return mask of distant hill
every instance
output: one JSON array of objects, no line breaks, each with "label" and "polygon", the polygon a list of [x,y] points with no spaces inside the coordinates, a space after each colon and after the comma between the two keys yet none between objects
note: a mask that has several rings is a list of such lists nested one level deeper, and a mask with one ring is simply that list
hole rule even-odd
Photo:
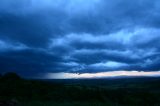
[{"label": "distant hill", "polygon": [[21,78],[18,74],[11,72],[5,74],[2,76],[1,74],[0,76],[2,79],[9,80],[20,80]]}]

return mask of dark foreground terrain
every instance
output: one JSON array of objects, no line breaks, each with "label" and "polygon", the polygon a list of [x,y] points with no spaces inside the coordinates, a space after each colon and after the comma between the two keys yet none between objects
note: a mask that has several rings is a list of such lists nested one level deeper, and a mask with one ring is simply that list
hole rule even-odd
[{"label": "dark foreground terrain", "polygon": [[62,80],[26,80],[21,78],[15,74],[14,73],[10,73],[0,77],[0,106],[160,106],[160,78],[143,77],[135,78],[134,77],[130,78],[124,78],[96,79]]}]

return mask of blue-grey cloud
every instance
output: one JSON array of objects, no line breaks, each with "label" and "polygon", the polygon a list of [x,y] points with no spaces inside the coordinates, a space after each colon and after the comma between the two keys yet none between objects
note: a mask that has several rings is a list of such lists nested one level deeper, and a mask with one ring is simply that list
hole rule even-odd
[{"label": "blue-grey cloud", "polygon": [[57,72],[77,72],[81,73],[86,72],[95,72],[110,71],[125,70],[132,71],[130,70],[147,71],[156,71],[160,70],[159,64],[160,56],[160,49],[159,44],[160,34],[160,13],[159,15],[160,7],[159,8],[160,2],[157,0],[152,1],[148,0],[136,0],[132,1],[128,0],[116,0],[114,1],[106,0],[39,0],[1,0],[0,3],[0,71],[3,72],[13,71],[25,75],[35,75],[40,73]]}]

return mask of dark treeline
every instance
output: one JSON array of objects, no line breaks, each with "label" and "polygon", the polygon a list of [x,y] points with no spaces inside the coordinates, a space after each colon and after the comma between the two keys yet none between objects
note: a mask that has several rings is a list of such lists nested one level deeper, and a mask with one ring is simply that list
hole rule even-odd
[{"label": "dark treeline", "polygon": [[[50,81],[44,80],[27,80],[23,79],[16,74],[14,73],[8,73],[0,76],[0,101],[6,101],[15,100],[19,102],[19,104],[23,103],[27,103],[36,101],[47,103],[47,102],[60,103],[71,103],[76,102],[80,104],[87,103],[97,103],[114,105],[137,106],[150,106],[159,105],[160,103],[160,78],[141,78],[137,79],[133,78],[123,79],[108,79],[78,80],[54,80]],[[94,83],[95,81],[95,84],[91,84]],[[68,83],[71,82],[73,83]]]}]

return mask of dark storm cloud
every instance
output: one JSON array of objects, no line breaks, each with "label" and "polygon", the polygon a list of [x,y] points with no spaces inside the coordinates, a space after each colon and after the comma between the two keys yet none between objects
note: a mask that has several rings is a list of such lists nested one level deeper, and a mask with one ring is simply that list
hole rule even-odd
[{"label": "dark storm cloud", "polygon": [[159,15],[160,7],[159,8],[160,2],[157,0],[152,1],[148,0],[117,0],[113,1],[107,0],[40,0],[1,0],[0,3],[0,67],[1,72],[13,71],[24,74],[30,73],[34,74],[52,72],[93,72],[106,71],[127,70],[150,71],[156,71],[160,70],[159,64],[160,56],[159,57],[160,49],[159,45],[160,33],[160,13]]},{"label": "dark storm cloud", "polygon": [[[59,57],[56,55],[45,52],[47,51],[39,50],[35,50],[29,49],[27,50],[20,50],[6,51],[0,54],[0,58],[1,70],[3,72],[9,71],[13,71],[18,72],[24,75],[27,73],[35,74],[39,73],[43,73],[47,71],[49,72],[53,71],[57,72],[58,71],[63,71],[58,68],[62,66],[59,63],[63,60],[59,55]],[[63,69],[63,66],[62,67]],[[24,72],[21,72],[22,71]]]},{"label": "dark storm cloud", "polygon": [[18,17],[14,15],[7,14],[3,14],[0,18],[0,25],[1,39],[5,39],[15,41],[19,41],[26,44],[30,46],[42,46],[46,44],[49,34],[48,30],[44,27],[40,24],[42,23],[35,23],[35,19],[30,19],[32,18],[25,19],[25,17]]}]

